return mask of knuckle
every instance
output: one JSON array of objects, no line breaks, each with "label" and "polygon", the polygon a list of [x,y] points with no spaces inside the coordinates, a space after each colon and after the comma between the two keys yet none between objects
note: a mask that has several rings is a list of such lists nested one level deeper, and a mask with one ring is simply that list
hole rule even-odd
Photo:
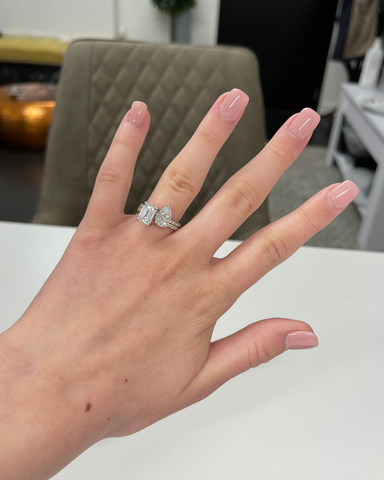
[{"label": "knuckle", "polygon": [[82,263],[81,259],[86,259],[90,255],[96,254],[98,259],[102,258],[102,252],[104,248],[104,235],[97,233],[101,229],[95,225],[91,225],[93,226],[85,229],[81,229],[81,231],[77,231],[74,237],[72,249],[77,253],[71,258],[75,259],[76,268],[82,268],[83,263]]},{"label": "knuckle", "polygon": [[199,287],[197,293],[198,302],[196,303],[199,313],[205,316],[207,312],[218,311],[226,310],[225,306],[221,305],[223,297],[222,295],[223,291],[219,283],[212,282],[207,278],[201,287]]},{"label": "knuckle", "polygon": [[172,168],[168,173],[166,177],[166,181],[169,187],[178,194],[183,195],[187,195],[188,197],[196,195],[197,188],[191,177],[193,177],[187,171],[183,171],[180,169]]},{"label": "knuckle", "polygon": [[247,214],[248,215],[254,211],[261,204],[262,200],[260,192],[247,180],[244,178],[239,178],[233,185],[231,190],[230,196],[233,207],[238,210],[243,214]]},{"label": "knuckle", "polygon": [[119,130],[116,135],[113,141],[113,147],[117,150],[122,150],[121,154],[122,153],[125,154],[127,149],[131,151],[135,150],[134,149],[134,143],[131,136],[131,132],[129,131]]},{"label": "knuckle", "polygon": [[224,314],[237,300],[242,294],[243,290],[236,285],[233,278],[229,279],[227,276],[221,279],[214,277],[210,283],[211,287],[210,297],[215,299],[215,309],[219,312],[220,316]]},{"label": "knuckle", "polygon": [[271,144],[270,142],[269,148],[273,156],[277,158],[282,164],[286,165],[290,165],[293,161],[292,154],[284,145],[280,143],[276,143],[272,142]]},{"label": "knuckle", "polygon": [[120,183],[121,181],[121,177],[120,173],[117,169],[109,168],[104,168],[106,169],[101,169],[99,172],[98,179],[98,183],[102,185],[116,185]]},{"label": "knuckle", "polygon": [[216,150],[218,145],[221,144],[220,135],[220,134],[217,129],[211,128],[202,129],[200,133],[200,140],[202,140],[198,143],[202,144],[211,149],[215,149]]},{"label": "knuckle", "polygon": [[272,357],[263,339],[257,342],[252,342],[248,347],[248,356],[249,368],[254,368],[264,363],[268,363],[272,358]]},{"label": "knuckle", "polygon": [[179,275],[184,271],[186,266],[189,259],[187,252],[174,252],[174,255],[172,257],[172,262],[165,259],[161,269],[162,270],[162,274],[164,281],[175,278]]},{"label": "knuckle", "polygon": [[84,232],[83,232],[76,237],[76,239],[75,243],[77,246],[86,250],[92,250],[96,249],[100,247],[100,235],[98,235],[96,231],[89,230]]},{"label": "knuckle", "polygon": [[287,247],[285,242],[282,238],[277,236],[272,237],[268,238],[264,245],[263,250],[263,255],[266,260],[269,267],[273,268],[278,265],[285,261],[289,256]]},{"label": "knuckle", "polygon": [[316,232],[321,228],[319,222],[319,218],[321,221],[321,215],[319,211],[311,211],[303,209],[302,214],[302,221],[306,228],[306,231],[311,232]]}]

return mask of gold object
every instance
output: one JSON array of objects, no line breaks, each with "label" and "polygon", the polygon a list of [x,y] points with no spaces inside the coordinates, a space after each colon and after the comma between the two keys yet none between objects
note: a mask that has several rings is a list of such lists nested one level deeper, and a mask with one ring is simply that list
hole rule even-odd
[{"label": "gold object", "polygon": [[0,62],[48,65],[61,65],[63,60],[63,56],[69,45],[69,42],[63,42],[57,38],[43,38],[24,36],[4,36],[0,38]]},{"label": "gold object", "polygon": [[0,87],[0,142],[9,147],[32,150],[44,150],[51,121],[54,108],[56,104],[55,99],[55,86],[48,84],[39,84],[17,84]]}]

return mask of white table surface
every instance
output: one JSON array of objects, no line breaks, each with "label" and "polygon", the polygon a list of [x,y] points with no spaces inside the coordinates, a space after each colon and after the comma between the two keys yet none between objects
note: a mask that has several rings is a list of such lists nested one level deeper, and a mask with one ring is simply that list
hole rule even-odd
[{"label": "white table surface", "polygon": [[[311,324],[320,339],[319,348],[305,351],[289,351],[269,363],[235,378],[206,400],[172,416],[130,437],[105,440],[89,449],[54,478],[62,480],[166,480],[273,480],[277,479],[292,480],[383,480],[384,473],[384,253],[379,253],[303,247],[289,260],[269,274],[242,296],[230,311],[218,323],[214,338],[222,337],[254,321],[265,318],[279,316],[303,320]],[[19,318],[56,264],[74,232],[72,228],[0,223],[0,332]],[[218,253],[225,256],[238,242],[227,242]]]}]

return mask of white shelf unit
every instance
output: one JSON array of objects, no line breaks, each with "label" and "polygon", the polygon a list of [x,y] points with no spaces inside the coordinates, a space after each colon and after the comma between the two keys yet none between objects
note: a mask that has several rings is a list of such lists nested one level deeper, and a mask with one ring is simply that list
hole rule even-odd
[{"label": "white shelf unit", "polygon": [[366,208],[356,205],[362,218],[362,222],[358,236],[358,243],[361,249],[375,251],[384,251],[384,116],[364,110],[360,104],[362,98],[376,94],[376,91],[361,90],[357,84],[347,83],[342,85],[341,94],[338,110],[333,123],[327,154],[326,164],[330,165],[336,163],[344,180],[351,179],[352,165],[350,155],[339,152],[338,147],[344,118],[345,117],[377,164],[376,170],[374,174],[373,181]]}]

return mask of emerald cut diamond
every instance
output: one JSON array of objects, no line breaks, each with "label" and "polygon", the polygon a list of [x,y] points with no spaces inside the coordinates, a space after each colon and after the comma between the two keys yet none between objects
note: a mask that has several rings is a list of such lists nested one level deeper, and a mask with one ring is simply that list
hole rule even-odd
[{"label": "emerald cut diamond", "polygon": [[171,210],[169,205],[167,205],[167,206],[163,208],[156,214],[155,221],[156,224],[161,227],[167,227],[168,224],[171,219]]},{"label": "emerald cut diamond", "polygon": [[138,216],[137,219],[143,223],[148,226],[150,226],[155,216],[158,211],[158,208],[152,206],[145,202],[142,207]]}]

